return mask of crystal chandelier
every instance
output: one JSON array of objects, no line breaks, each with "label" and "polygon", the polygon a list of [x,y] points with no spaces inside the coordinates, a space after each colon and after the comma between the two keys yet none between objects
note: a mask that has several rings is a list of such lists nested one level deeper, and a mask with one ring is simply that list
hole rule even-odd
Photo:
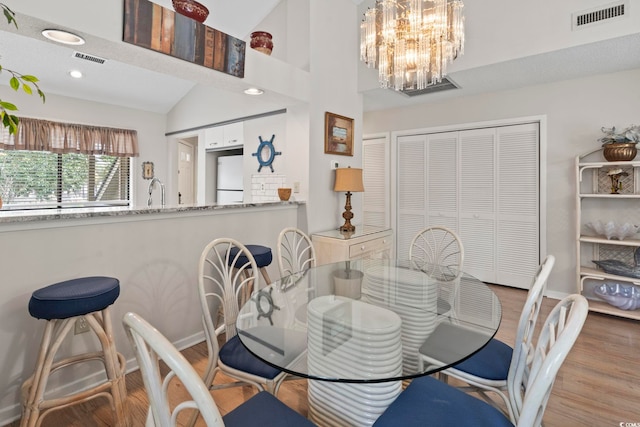
[{"label": "crystal chandelier", "polygon": [[464,31],[463,2],[459,0],[376,0],[375,7],[367,9],[361,27],[361,35],[360,56],[369,68],[378,68],[380,85],[384,88],[392,88],[398,91],[423,89],[430,85],[439,83],[446,74],[447,64],[453,61],[458,55],[464,53]]}]

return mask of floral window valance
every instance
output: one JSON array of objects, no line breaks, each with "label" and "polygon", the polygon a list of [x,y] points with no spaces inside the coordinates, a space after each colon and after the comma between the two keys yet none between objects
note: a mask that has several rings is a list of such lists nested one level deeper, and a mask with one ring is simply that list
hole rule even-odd
[{"label": "floral window valance", "polygon": [[139,155],[137,137],[137,131],[133,130],[55,122],[29,118],[20,118],[17,133],[11,136],[5,127],[1,130],[0,149],[15,150],[46,151],[56,153],[75,153],[91,155],[107,155],[121,157],[134,157]]}]

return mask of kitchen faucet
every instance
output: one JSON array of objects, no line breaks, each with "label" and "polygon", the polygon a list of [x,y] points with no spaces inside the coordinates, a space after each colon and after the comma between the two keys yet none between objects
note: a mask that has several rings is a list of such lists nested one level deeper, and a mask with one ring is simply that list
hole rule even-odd
[{"label": "kitchen faucet", "polygon": [[149,184],[148,190],[149,196],[147,203],[147,206],[150,207],[152,203],[152,193],[154,185],[156,182],[160,184],[161,190],[161,204],[164,208],[165,204],[165,187],[163,183],[161,182],[159,178],[155,177],[154,177]]}]

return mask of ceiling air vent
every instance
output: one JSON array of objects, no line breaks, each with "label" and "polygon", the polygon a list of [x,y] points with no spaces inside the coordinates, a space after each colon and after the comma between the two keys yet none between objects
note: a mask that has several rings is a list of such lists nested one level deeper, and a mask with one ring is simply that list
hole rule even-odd
[{"label": "ceiling air vent", "polygon": [[430,85],[423,89],[409,90],[404,90],[400,92],[406,96],[413,97],[443,91],[455,89],[459,88],[453,81],[446,77],[442,77],[441,82],[431,85]]},{"label": "ceiling air vent", "polygon": [[583,28],[588,25],[600,22],[623,18],[628,11],[628,0],[623,1],[592,9],[574,13],[572,16],[572,23],[573,29]]},{"label": "ceiling air vent", "polygon": [[96,63],[100,64],[104,64],[106,61],[106,59],[91,55],[75,51],[74,50],[73,57],[76,58]]}]

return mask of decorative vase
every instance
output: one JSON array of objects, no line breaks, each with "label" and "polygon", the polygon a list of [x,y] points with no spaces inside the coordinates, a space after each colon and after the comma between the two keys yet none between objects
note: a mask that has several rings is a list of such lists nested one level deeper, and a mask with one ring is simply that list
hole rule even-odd
[{"label": "decorative vase", "polygon": [[203,5],[194,0],[171,0],[175,11],[180,14],[188,17],[202,23],[206,20],[209,14],[209,10]]},{"label": "decorative vase", "polygon": [[257,31],[252,33],[251,34],[250,47],[267,55],[271,54],[273,47],[272,36],[270,33],[262,31]]},{"label": "decorative vase", "polygon": [[288,201],[290,197],[291,193],[291,188],[278,188],[278,195],[281,201]]},{"label": "decorative vase", "polygon": [[637,151],[636,143],[612,143],[604,145],[603,150],[603,155],[607,161],[631,161],[636,157]]}]

